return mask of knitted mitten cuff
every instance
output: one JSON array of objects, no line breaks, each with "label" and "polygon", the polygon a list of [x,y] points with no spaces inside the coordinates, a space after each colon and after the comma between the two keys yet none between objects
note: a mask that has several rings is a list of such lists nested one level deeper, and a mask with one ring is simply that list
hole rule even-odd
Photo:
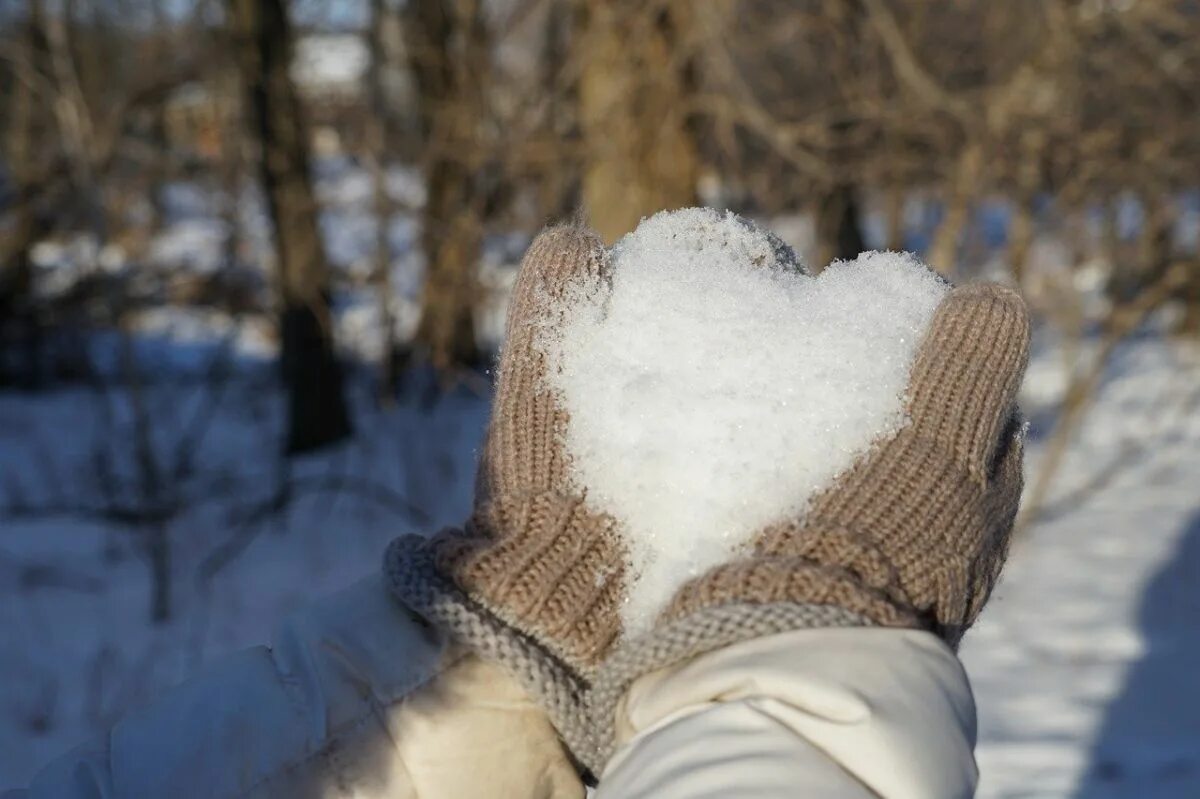
[{"label": "knitted mitten cuff", "polygon": [[542,706],[572,755],[585,766],[594,761],[595,737],[586,712],[587,684],[570,668],[535,641],[514,629],[468,596],[438,571],[430,540],[416,534],[396,538],[386,550],[384,562],[385,579],[394,596],[402,603],[457,642],[471,649],[479,656],[501,666]]},{"label": "knitted mitten cuff", "polygon": [[[834,606],[876,625],[889,627],[928,628],[928,624],[915,609],[905,605],[892,589],[894,580],[890,567],[863,547],[852,547],[848,550],[858,557],[848,557],[844,552],[832,556],[823,552],[742,558],[715,567],[700,579],[689,581],[676,595],[662,617],[667,620],[689,618],[709,608],[725,605],[763,605],[775,603],[795,604],[806,607]],[[826,531],[809,529],[811,540],[826,544],[837,536]],[[867,567],[879,563],[878,570]]]},{"label": "knitted mitten cuff", "polygon": [[462,530],[445,530],[430,541],[434,568],[463,594],[581,675],[595,668],[619,632],[624,563],[613,519],[586,507],[582,492],[571,478],[563,442],[569,416],[546,376],[560,368],[553,349],[547,347],[542,336],[564,324],[574,304],[605,290],[609,258],[598,238],[590,231],[570,226],[549,229],[535,239],[523,260],[512,291],[491,416],[480,454],[474,511]]},{"label": "knitted mitten cuff", "polygon": [[[623,559],[613,521],[589,510],[580,496],[546,491],[521,495],[509,494],[492,497],[480,505],[463,531],[448,529],[429,540],[437,570],[509,626],[522,632],[583,676],[595,668],[617,635]],[[502,531],[520,531],[518,535],[501,535]]]},{"label": "knitted mitten cuff", "polygon": [[611,756],[615,745],[614,725],[618,703],[635,680],[651,672],[675,666],[700,655],[748,640],[802,629],[871,626],[868,618],[840,606],[778,602],[766,604],[735,604],[707,607],[693,614],[663,623],[650,633],[618,645],[601,669],[589,694],[589,712],[595,729],[591,748],[579,755],[593,772],[599,774]]}]

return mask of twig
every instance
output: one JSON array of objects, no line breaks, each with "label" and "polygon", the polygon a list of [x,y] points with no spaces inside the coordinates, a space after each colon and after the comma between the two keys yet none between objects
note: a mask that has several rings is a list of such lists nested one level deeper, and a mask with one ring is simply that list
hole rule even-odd
[{"label": "twig", "polygon": [[202,585],[208,583],[245,551],[261,532],[261,523],[285,510],[296,495],[308,493],[322,493],[330,491],[352,494],[406,517],[414,525],[428,525],[432,519],[429,514],[386,486],[369,480],[354,480],[340,475],[291,478],[271,496],[248,512],[241,520],[234,534],[208,554],[197,568],[196,581]]},{"label": "twig", "polygon": [[1114,308],[1107,319],[1106,332],[1088,368],[1076,374],[1069,383],[1060,406],[1060,412],[1037,477],[1028,495],[1016,524],[1018,535],[1039,518],[1053,482],[1069,448],[1073,436],[1093,404],[1101,381],[1114,350],[1134,331],[1188,279],[1188,264],[1178,261],[1128,304]]}]

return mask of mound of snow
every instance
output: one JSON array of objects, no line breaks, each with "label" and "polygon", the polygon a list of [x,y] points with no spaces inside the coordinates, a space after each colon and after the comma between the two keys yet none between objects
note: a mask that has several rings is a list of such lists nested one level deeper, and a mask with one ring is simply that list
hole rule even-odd
[{"label": "mound of snow", "polygon": [[855,261],[835,263],[815,278],[802,271],[785,245],[732,214],[691,208],[650,217],[612,249],[611,287],[574,301],[563,324],[542,334],[542,346],[563,365],[550,379],[571,414],[565,441],[575,480],[591,506],[614,516],[623,526],[634,577],[623,615],[627,635],[645,631],[683,583],[730,557],[768,523],[803,515],[807,502],[872,445],[904,424],[903,398],[911,362],[932,313],[947,289],[944,283],[909,254],[865,253]]}]

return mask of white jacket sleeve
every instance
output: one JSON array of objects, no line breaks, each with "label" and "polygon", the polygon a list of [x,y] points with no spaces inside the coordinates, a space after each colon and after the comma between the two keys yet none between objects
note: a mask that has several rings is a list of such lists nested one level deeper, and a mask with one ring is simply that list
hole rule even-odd
[{"label": "white jacket sleeve", "polygon": [[377,577],[314,604],[286,623],[273,648],[259,647],[235,654],[169,692],[157,702],[122,719],[99,741],[79,748],[47,766],[25,790],[4,794],[5,799],[189,799],[249,799],[253,797],[434,799],[493,794],[495,786],[529,797],[581,797],[584,791],[544,715],[504,673],[452,646],[395,602]]},{"label": "white jacket sleeve", "polygon": [[978,777],[973,755],[976,722],[973,699],[966,675],[954,654],[934,636],[918,631],[840,628],[798,631],[751,640],[644,677],[633,684],[617,711],[618,750],[602,776],[596,799],[716,799],[720,797],[854,799],[951,799],[972,797]]}]

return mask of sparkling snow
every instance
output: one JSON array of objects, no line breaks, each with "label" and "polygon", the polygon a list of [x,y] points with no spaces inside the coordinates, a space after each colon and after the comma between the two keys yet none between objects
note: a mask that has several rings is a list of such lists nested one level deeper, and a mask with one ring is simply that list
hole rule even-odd
[{"label": "sparkling snow", "polygon": [[612,253],[611,291],[595,292],[573,305],[562,329],[545,331],[545,346],[557,349],[563,368],[551,377],[571,416],[565,439],[576,479],[593,505],[620,520],[635,575],[622,615],[628,635],[645,631],[683,583],[725,560],[767,524],[802,514],[808,500],[873,444],[903,424],[903,396],[914,351],[947,285],[909,254],[865,253],[852,263],[836,263],[814,278],[781,259],[775,242],[731,213],[689,209],[655,215],[617,244]]}]

